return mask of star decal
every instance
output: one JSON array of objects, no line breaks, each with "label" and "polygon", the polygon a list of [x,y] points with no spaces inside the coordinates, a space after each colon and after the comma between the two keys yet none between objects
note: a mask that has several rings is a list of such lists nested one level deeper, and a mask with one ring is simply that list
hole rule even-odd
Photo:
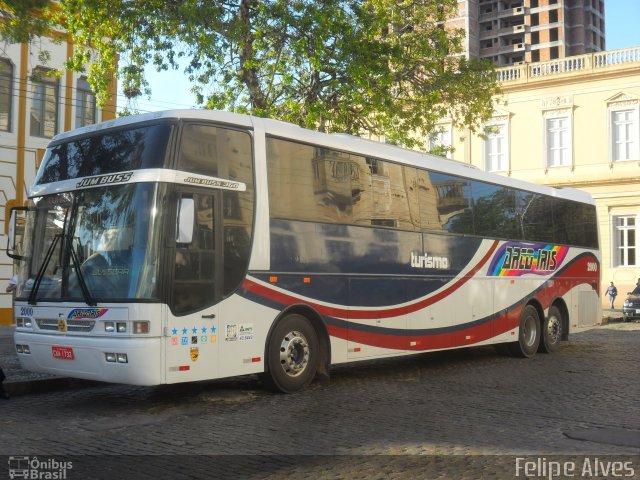
[{"label": "star decal", "polygon": [[177,335],[178,330],[175,328],[173,328],[172,331],[172,335]]}]

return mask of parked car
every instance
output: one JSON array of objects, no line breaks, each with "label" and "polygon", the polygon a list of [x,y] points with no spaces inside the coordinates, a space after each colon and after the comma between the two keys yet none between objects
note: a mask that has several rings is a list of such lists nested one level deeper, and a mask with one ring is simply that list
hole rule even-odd
[{"label": "parked car", "polygon": [[625,322],[630,321],[636,319],[640,319],[640,286],[636,286],[636,287],[633,291],[629,293],[623,304],[623,318]]}]

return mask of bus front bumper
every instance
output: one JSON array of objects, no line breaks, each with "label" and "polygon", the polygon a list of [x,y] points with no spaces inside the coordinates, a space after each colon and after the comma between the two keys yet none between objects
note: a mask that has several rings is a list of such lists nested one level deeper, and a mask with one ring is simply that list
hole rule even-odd
[{"label": "bus front bumper", "polygon": [[160,338],[121,338],[66,336],[16,331],[14,336],[16,351],[22,367],[29,371],[82,379],[137,385],[155,385],[163,383],[161,358],[162,346]]}]

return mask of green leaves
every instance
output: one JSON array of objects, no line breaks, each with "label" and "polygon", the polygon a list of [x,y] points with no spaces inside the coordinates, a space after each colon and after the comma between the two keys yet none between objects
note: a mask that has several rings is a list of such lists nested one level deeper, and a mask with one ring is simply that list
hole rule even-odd
[{"label": "green leaves", "polygon": [[61,0],[54,4],[45,0],[16,0],[4,3],[10,19],[0,27],[0,34],[12,41],[29,40],[46,33],[46,29],[67,29],[76,47],[66,66],[80,72],[88,67],[89,82],[98,94],[98,101],[103,105],[108,96],[109,80],[116,72],[128,98],[149,94],[143,66],[151,63],[160,71],[176,67],[182,58],[197,102],[207,107],[281,119],[314,129],[383,136],[389,141],[407,146],[423,147],[429,133],[443,116],[458,126],[469,126],[473,130],[492,113],[492,97],[497,90],[491,65],[467,59],[462,54],[464,32],[446,27],[444,21],[457,13],[457,0],[238,0],[232,2],[217,0]]}]

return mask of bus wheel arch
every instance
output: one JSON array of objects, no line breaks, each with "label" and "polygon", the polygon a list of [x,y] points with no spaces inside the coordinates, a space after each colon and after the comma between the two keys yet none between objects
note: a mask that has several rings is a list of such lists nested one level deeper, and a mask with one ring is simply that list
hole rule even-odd
[{"label": "bus wheel arch", "polygon": [[526,304],[521,313],[519,321],[518,340],[507,345],[510,355],[517,357],[528,358],[533,357],[538,350],[541,337],[541,320],[544,316],[541,306],[537,301],[532,300]]},{"label": "bus wheel arch", "polygon": [[[330,343],[328,333],[320,315],[313,309],[305,305],[296,305],[288,308],[282,312],[274,322],[269,332],[265,346],[265,372],[259,376],[263,382],[269,389],[285,393],[291,393],[304,388],[317,376],[328,378],[330,359]],[[290,360],[292,355],[301,359],[297,364],[295,359]],[[303,355],[307,356],[308,360],[301,360]],[[300,372],[295,371],[296,366],[301,368]],[[293,367],[293,372],[288,368]]]}]

